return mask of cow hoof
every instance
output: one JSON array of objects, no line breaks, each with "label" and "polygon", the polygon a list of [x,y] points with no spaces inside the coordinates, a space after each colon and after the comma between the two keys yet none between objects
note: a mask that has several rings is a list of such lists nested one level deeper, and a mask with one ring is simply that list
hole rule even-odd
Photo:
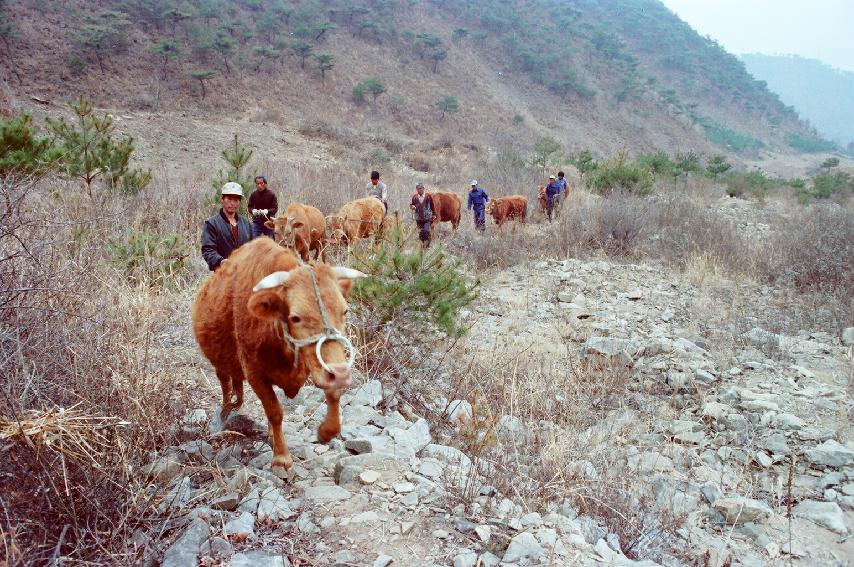
[{"label": "cow hoof", "polygon": [[286,471],[290,469],[293,465],[293,458],[289,455],[282,455],[280,456],[274,456],[272,463],[272,467],[274,470],[278,468]]},{"label": "cow hoof", "polygon": [[318,430],[318,439],[320,443],[327,443],[333,438],[340,432],[340,428],[332,427],[328,427],[322,424]]}]

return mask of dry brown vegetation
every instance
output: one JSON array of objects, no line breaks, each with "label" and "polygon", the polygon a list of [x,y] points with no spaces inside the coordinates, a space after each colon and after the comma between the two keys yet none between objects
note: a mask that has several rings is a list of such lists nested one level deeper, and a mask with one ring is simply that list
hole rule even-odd
[{"label": "dry brown vegetation", "polygon": [[[134,473],[161,448],[175,442],[182,416],[210,392],[193,370],[201,362],[185,326],[191,295],[205,273],[197,252],[198,230],[209,211],[209,188],[205,179],[181,180],[181,190],[155,176],[154,184],[137,197],[84,196],[73,185],[51,179],[7,179],[0,188],[0,336],[3,345],[0,370],[5,409],[0,414],[2,444],[0,530],[8,563],[46,562],[57,556],[82,562],[111,553],[121,564],[139,556],[133,535],[161,524],[147,480]],[[485,464],[492,484],[536,509],[565,497],[579,511],[601,518],[619,537],[626,552],[648,558],[665,549],[675,519],[646,517],[646,507],[631,497],[623,469],[613,466],[614,454],[590,441],[590,428],[618,426],[607,421],[612,410],[635,410],[639,432],[651,418],[625,369],[580,366],[571,353],[554,362],[522,353],[495,353],[501,364],[459,366],[454,344],[434,345],[441,354],[422,359],[423,344],[398,344],[394,333],[364,334],[359,364],[366,375],[396,386],[406,401],[431,416],[432,377],[441,372],[450,377],[455,397],[472,401],[479,424],[463,435],[468,450]],[[466,217],[456,238],[440,228],[440,238],[471,274],[486,273],[541,258],[606,257],[616,261],[653,261],[679,270],[709,272],[775,286],[793,298],[780,325],[791,329],[844,323],[851,313],[852,215],[850,207],[786,207],[767,215],[772,228],[760,238],[710,210],[709,186],[685,195],[677,186],[647,198],[618,193],[602,199],[577,189],[553,225],[537,219],[522,228],[493,237],[490,223],[487,238],[476,235]],[[305,201],[329,212],[362,192],[364,163],[353,161],[343,167],[264,163],[268,177],[287,180],[285,201]],[[108,238],[143,231],[177,237],[182,252],[176,266],[153,254],[131,268],[117,264]],[[533,439],[511,443],[496,436],[499,416],[512,415],[532,424],[548,420],[575,434],[557,437],[544,425]],[[404,210],[413,176],[390,172],[384,178],[394,189],[391,209]],[[507,190],[532,176],[526,169],[506,169]],[[597,479],[584,476],[585,460],[603,472]],[[451,168],[434,173],[437,185],[451,178]]]}]

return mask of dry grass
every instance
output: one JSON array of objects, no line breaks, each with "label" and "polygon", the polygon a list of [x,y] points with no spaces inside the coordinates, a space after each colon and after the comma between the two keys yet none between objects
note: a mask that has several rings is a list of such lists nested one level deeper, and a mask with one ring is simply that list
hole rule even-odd
[{"label": "dry grass", "polygon": [[[70,186],[52,195],[45,189],[54,183],[7,179],[0,187],[3,228],[0,237],[0,376],[4,408],[0,414],[0,435],[3,439],[0,483],[3,511],[0,524],[8,564],[95,561],[111,556],[121,563],[131,562],[138,552],[130,541],[134,531],[152,516],[145,481],[133,472],[150,459],[150,453],[169,443],[190,399],[179,372],[182,362],[194,360],[182,332],[171,324],[187,306],[187,296],[143,285],[133,286],[110,266],[104,237],[116,232],[126,203],[80,199]],[[153,204],[171,198],[154,190],[148,197]],[[189,274],[181,274],[179,284],[184,287]]]}]

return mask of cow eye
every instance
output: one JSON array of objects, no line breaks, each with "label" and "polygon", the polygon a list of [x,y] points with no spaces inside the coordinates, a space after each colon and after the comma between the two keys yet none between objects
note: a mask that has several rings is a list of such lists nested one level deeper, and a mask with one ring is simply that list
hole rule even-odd
[{"label": "cow eye", "polygon": [[300,317],[297,315],[291,315],[289,318],[290,322],[296,324],[301,322],[301,317]]}]

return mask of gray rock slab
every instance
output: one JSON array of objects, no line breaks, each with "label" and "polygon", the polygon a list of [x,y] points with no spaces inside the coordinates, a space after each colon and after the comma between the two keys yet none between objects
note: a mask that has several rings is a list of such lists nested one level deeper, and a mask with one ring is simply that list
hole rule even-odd
[{"label": "gray rock slab", "polygon": [[230,562],[231,567],[290,567],[291,563],[286,557],[279,555],[270,555],[262,551],[250,551],[245,553],[238,553],[233,555]]},{"label": "gray rock slab", "polygon": [[195,519],[188,526],[177,541],[170,546],[165,553],[161,567],[197,567],[198,563],[198,557],[202,544],[206,542],[210,536],[210,526],[204,521],[200,519]]},{"label": "gray rock slab", "polygon": [[847,535],[849,531],[844,513],[837,503],[833,502],[824,502],[811,500],[807,500],[800,503],[793,508],[792,516],[807,519],[817,524],[841,535]]},{"label": "gray rock slab", "polygon": [[835,467],[844,467],[854,462],[854,451],[852,451],[833,439],[830,439],[813,448],[806,450],[805,455],[810,461],[816,464]]}]

